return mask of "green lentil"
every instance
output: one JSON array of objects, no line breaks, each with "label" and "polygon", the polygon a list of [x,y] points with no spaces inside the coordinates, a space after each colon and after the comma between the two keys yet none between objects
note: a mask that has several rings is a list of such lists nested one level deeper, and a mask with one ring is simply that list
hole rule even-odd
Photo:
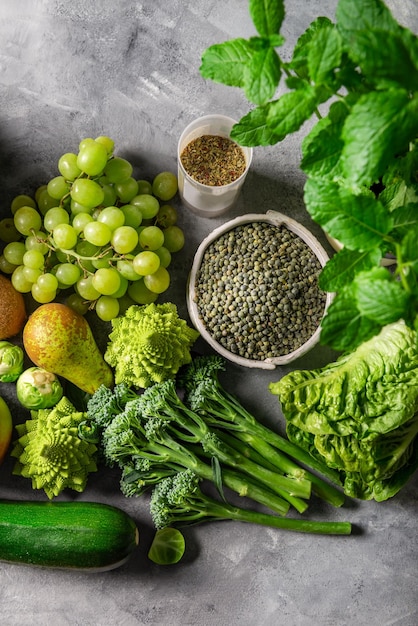
[{"label": "green lentil", "polygon": [[302,239],[283,225],[277,226],[263,221],[240,225],[222,235],[207,247],[197,274],[195,288],[195,300],[199,315],[209,334],[227,350],[244,358],[258,360],[283,356],[297,349],[309,339],[318,327],[324,313],[326,294],[319,289],[318,277],[322,267],[317,257]]}]

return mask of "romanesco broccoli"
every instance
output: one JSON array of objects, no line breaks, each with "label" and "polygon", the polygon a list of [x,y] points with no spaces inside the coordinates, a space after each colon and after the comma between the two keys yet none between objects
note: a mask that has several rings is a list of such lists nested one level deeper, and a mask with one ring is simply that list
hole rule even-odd
[{"label": "romanesco broccoli", "polygon": [[131,305],[123,316],[116,318],[112,321],[112,330],[109,335],[109,342],[104,357],[105,361],[115,369],[115,384],[122,383],[139,388],[145,388],[150,386],[154,383],[161,382],[175,377],[180,367],[191,362],[190,349],[199,336],[198,331],[188,326],[185,320],[181,319],[178,315],[177,307],[172,303],[157,304],[153,303],[148,305]]},{"label": "romanesco broccoli", "polygon": [[15,427],[19,436],[10,455],[17,459],[13,473],[31,479],[33,489],[43,489],[50,500],[66,488],[70,488],[78,492],[82,492],[86,485],[89,473],[97,470],[95,458],[97,447],[93,444],[81,439],[78,435],[78,426],[85,419],[86,413],[78,412],[65,395],[52,409],[42,409],[31,412],[31,419]]}]

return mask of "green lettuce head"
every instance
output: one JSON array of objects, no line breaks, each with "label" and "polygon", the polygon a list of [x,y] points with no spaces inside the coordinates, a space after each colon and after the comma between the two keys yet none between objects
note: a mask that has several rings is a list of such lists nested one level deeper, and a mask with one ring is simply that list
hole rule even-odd
[{"label": "green lettuce head", "polygon": [[24,352],[20,347],[7,341],[0,341],[0,382],[15,382],[23,371],[24,363]]},{"label": "green lettuce head", "polygon": [[19,402],[26,408],[32,410],[44,409],[54,407],[63,396],[63,389],[61,384],[56,375],[39,367],[31,367],[24,371],[19,377],[16,383],[16,391]]}]

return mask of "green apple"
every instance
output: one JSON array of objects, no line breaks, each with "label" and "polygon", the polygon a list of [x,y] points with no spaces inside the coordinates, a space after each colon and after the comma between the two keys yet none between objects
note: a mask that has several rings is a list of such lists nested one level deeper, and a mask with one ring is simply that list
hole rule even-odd
[{"label": "green apple", "polygon": [[12,432],[12,419],[10,411],[5,401],[0,396],[0,463],[1,463],[8,449],[10,443]]}]

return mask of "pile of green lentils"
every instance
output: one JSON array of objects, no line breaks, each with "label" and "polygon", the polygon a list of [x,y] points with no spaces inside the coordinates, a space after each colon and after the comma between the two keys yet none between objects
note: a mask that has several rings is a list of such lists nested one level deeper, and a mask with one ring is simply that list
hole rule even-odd
[{"label": "pile of green lentils", "polygon": [[318,276],[322,268],[318,258],[302,239],[283,225],[277,226],[263,220],[240,225],[228,231],[209,244],[204,253],[195,284],[195,301],[199,315],[207,331],[219,344],[232,353],[248,359],[259,360],[283,356],[297,349],[309,339],[318,327],[324,314],[326,294],[318,288]]}]

